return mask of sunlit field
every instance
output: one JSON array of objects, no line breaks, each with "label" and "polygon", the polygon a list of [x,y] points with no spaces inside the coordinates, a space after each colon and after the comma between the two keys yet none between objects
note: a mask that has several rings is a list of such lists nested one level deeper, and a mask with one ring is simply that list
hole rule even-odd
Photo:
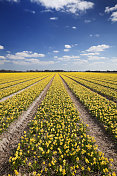
[{"label": "sunlit field", "polygon": [[[110,135],[115,144],[117,143],[117,74],[105,73],[94,73],[72,72],[62,72],[58,73],[52,72],[43,72],[39,73],[35,72],[36,73],[0,73],[0,136],[4,137],[4,134],[6,134],[11,126],[16,120],[20,121],[20,115],[28,110],[28,109],[44,90],[47,85],[52,81],[50,87],[46,92],[40,103],[35,111],[35,116],[34,114],[17,143],[17,145],[10,151],[10,155],[8,158],[8,171],[3,175],[14,176],[16,175],[21,176],[60,176],[64,175],[69,176],[85,176],[83,175],[90,176],[94,175],[97,176],[116,176],[116,172],[113,168],[113,158],[106,157],[105,153],[99,150],[95,139],[92,135],[88,133],[88,126],[81,118],[79,112],[71,98],[69,93],[65,86],[65,84],[77,99],[76,101],[80,102],[91,118],[97,119],[107,135]],[[6,97],[6,100],[2,99]]]}]

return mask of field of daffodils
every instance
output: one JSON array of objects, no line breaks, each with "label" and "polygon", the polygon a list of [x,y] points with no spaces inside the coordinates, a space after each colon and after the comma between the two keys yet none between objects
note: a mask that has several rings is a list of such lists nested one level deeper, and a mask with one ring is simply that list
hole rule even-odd
[{"label": "field of daffodils", "polygon": [[[88,134],[88,124],[82,121],[78,110],[72,100],[65,86],[65,83],[68,88],[82,105],[87,112],[92,118],[96,118],[103,127],[105,131],[105,135],[110,136],[115,145],[117,144],[117,74],[95,73],[81,73],[73,72],[53,73],[0,73],[0,137],[1,142],[4,138],[4,134],[7,134],[13,123],[20,120],[22,113],[26,113],[28,109],[39,96],[39,95],[45,91],[45,87],[51,82],[50,86],[41,99],[41,103],[38,104],[38,108],[36,109],[23,133],[17,141],[17,145],[13,148],[8,150],[10,154],[6,158],[7,167],[1,166],[4,171],[0,175],[9,176],[116,176],[116,168],[113,169],[113,158],[105,156],[107,151],[103,152],[99,149],[94,136]],[[7,100],[2,100],[5,96]]]}]

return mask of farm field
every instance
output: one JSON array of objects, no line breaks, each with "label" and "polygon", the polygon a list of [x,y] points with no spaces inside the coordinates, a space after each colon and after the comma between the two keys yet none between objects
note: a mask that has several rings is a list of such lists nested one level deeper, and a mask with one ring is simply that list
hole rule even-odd
[{"label": "farm field", "polygon": [[[22,176],[47,176],[51,175],[55,176],[64,175],[68,176],[73,175],[90,176],[116,176],[117,170],[117,93],[117,74],[97,73],[83,73],[69,72],[55,73],[52,72],[48,73],[12,73],[6,74],[0,73],[0,98],[6,97],[13,94],[13,96],[5,100],[0,102],[0,175],[9,176],[13,176],[17,175]],[[90,129],[90,125],[85,120],[85,113],[83,120],[80,113],[81,109],[77,108],[72,100],[74,98],[76,102],[81,103],[82,106],[82,111],[86,111],[93,122],[99,129],[99,131],[102,131],[101,136],[97,135],[93,135],[96,129]],[[12,124],[18,124],[36,101],[37,107],[36,106],[26,115],[26,121],[31,117],[29,121],[22,129],[23,123],[12,132]],[[14,139],[11,144],[13,133],[15,136],[15,146],[14,143]],[[69,92],[73,93],[73,97],[70,96]],[[23,132],[20,134],[21,128]],[[18,136],[14,134],[19,134]]]}]

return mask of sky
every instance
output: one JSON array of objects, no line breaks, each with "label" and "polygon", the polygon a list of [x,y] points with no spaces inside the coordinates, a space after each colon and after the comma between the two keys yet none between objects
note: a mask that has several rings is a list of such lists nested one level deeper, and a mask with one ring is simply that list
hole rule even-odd
[{"label": "sky", "polygon": [[117,0],[0,0],[0,69],[13,70],[19,70],[23,71],[30,70],[43,70],[47,69],[56,70],[56,69],[70,71],[102,70],[117,70]]}]

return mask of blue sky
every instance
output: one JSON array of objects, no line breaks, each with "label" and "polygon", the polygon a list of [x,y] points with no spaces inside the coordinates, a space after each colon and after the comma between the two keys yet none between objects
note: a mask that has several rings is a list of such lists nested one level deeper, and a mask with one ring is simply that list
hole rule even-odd
[{"label": "blue sky", "polygon": [[45,70],[46,69],[59,69],[79,71],[92,70],[117,70],[117,1],[115,0],[55,0],[0,0],[0,69],[4,69],[21,70],[23,71],[31,69]]}]

